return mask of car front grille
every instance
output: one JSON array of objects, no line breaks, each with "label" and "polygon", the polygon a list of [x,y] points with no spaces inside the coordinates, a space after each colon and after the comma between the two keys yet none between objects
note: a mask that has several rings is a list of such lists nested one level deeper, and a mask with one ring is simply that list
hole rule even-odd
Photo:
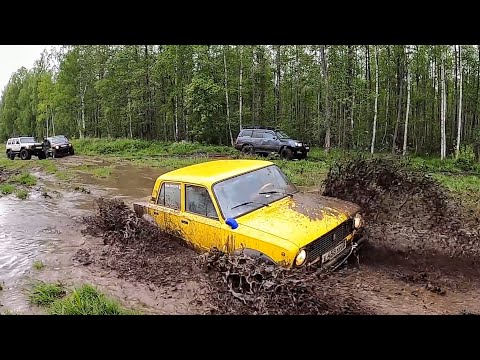
[{"label": "car front grille", "polygon": [[307,247],[308,258],[307,261],[311,262],[315,260],[324,254],[332,249],[337,245],[341,243],[347,236],[353,232],[353,219],[348,219],[326,234],[310,243]]}]

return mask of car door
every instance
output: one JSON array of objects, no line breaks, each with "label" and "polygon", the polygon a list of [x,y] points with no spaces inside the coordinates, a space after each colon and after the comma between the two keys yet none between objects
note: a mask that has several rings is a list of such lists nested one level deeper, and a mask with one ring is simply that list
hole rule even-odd
[{"label": "car door", "polygon": [[254,147],[256,151],[264,151],[263,144],[263,137],[264,131],[262,130],[254,130],[252,136],[252,142]]},{"label": "car door", "polygon": [[205,186],[191,184],[185,184],[184,192],[185,198],[184,206],[185,211],[183,212],[181,222],[182,232],[187,240],[195,246],[203,250],[209,250],[215,247],[221,250],[225,250],[226,236],[226,225],[221,222],[210,193]]},{"label": "car door", "polygon": [[277,151],[276,146],[276,138],[275,134],[271,131],[268,131],[264,133],[263,138],[263,148],[268,151],[271,152]]},{"label": "car door", "polygon": [[12,147],[12,151],[19,152],[20,150],[21,145],[20,144],[20,140],[21,139],[18,138],[14,139]]},{"label": "car door", "polygon": [[154,218],[159,227],[163,230],[175,236],[182,237],[180,224],[181,208],[181,184],[178,182],[169,182],[167,181],[162,183],[156,204],[152,208],[150,215]]}]

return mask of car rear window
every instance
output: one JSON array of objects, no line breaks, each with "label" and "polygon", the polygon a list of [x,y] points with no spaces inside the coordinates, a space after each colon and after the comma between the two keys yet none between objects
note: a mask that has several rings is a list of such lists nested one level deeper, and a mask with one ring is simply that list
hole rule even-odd
[{"label": "car rear window", "polygon": [[252,137],[255,138],[263,138],[264,131],[254,131]]},{"label": "car rear window", "polygon": [[181,197],[180,194],[180,183],[163,183],[161,189],[159,197],[156,204],[177,210],[180,210]]}]

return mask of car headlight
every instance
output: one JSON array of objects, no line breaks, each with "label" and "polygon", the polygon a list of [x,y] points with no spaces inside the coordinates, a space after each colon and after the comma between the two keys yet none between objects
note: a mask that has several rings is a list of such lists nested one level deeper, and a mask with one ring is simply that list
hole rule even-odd
[{"label": "car headlight", "polygon": [[359,229],[362,225],[363,223],[361,214],[357,213],[354,218],[354,225],[355,229]]},{"label": "car headlight", "polygon": [[302,143],[300,142],[296,142],[295,145],[297,147],[301,147],[302,145]]},{"label": "car headlight", "polygon": [[305,261],[307,257],[307,254],[305,250],[303,248],[297,255],[295,259],[295,265],[297,266],[301,266]]},{"label": "car headlight", "polygon": [[59,146],[55,146],[55,149],[59,149]]}]

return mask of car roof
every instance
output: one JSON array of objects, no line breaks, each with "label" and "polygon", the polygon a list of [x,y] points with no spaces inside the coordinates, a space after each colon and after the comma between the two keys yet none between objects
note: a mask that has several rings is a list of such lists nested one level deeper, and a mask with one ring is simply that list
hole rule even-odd
[{"label": "car roof", "polygon": [[275,164],[273,162],[261,160],[214,160],[184,167],[164,174],[159,176],[158,179],[172,181],[191,183],[210,186],[219,181],[223,180],[245,173]]}]

